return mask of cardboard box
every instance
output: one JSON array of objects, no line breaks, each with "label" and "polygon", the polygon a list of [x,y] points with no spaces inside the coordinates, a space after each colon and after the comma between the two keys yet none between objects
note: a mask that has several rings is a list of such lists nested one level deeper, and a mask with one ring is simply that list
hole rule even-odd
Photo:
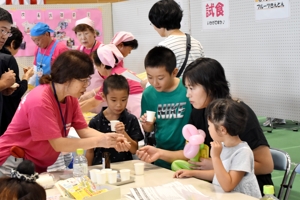
[{"label": "cardboard box", "polygon": [[[107,189],[110,191],[105,192],[95,196],[84,199],[87,200],[97,200],[101,199],[106,200],[116,200],[121,198],[121,192],[120,187],[111,185],[97,185],[97,189]],[[75,199],[60,197],[60,200],[73,200]]]}]

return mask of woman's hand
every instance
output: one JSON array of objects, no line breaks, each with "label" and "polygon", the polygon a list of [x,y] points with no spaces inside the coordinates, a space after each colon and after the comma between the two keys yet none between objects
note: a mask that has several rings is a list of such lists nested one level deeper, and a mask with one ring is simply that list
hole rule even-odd
[{"label": "woman's hand", "polygon": [[[112,133],[106,133],[101,135],[99,147],[109,148],[113,148],[118,145],[116,144],[122,141],[126,140],[122,134]],[[121,138],[123,139],[120,139]]]},{"label": "woman's hand", "polygon": [[137,150],[136,154],[140,160],[145,161],[143,162],[151,163],[159,159],[160,157],[160,152],[158,148],[151,146],[148,145],[141,148],[142,149]]},{"label": "woman's hand", "polygon": [[191,164],[190,168],[194,170],[212,170],[213,168],[212,162],[211,158],[200,158],[200,161],[198,162],[193,161],[189,160],[188,162]]}]

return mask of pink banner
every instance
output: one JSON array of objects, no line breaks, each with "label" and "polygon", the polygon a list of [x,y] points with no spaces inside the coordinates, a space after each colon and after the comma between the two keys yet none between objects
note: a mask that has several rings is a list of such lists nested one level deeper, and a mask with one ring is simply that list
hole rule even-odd
[{"label": "pink banner", "polygon": [[13,17],[14,22],[22,32],[24,36],[23,44],[16,56],[33,56],[36,46],[31,39],[30,34],[30,30],[35,24],[39,22],[43,22],[49,25],[51,29],[56,32],[52,35],[56,38],[62,41],[65,41],[67,45],[71,48],[76,48],[76,46],[80,45],[73,30],[76,20],[81,19],[88,16],[95,22],[95,28],[99,35],[96,39],[103,42],[102,19],[102,13],[100,9],[58,9],[48,10],[42,9],[44,10],[12,10],[10,11]]}]

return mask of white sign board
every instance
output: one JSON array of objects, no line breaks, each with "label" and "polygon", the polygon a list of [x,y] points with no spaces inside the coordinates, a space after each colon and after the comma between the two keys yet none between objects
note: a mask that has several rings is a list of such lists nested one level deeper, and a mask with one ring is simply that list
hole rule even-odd
[{"label": "white sign board", "polygon": [[202,21],[203,29],[225,29],[229,28],[230,23],[229,18],[229,4],[228,0],[202,0]]},{"label": "white sign board", "polygon": [[284,18],[288,18],[290,15],[290,4],[289,0],[254,0],[255,2],[254,6],[255,10],[255,14],[256,20],[276,19]]}]

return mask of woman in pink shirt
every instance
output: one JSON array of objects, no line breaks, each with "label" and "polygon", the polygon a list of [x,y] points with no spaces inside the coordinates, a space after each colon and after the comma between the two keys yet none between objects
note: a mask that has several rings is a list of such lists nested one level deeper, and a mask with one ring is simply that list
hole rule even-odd
[{"label": "woman in pink shirt", "polygon": [[94,21],[89,18],[90,17],[85,17],[85,18],[78,20],[75,22],[75,26],[73,29],[80,44],[77,49],[78,50],[85,53],[89,55],[91,55],[93,51],[94,51],[98,48],[101,43],[102,42],[97,41],[96,38],[97,37],[99,33],[94,29]]},{"label": "woman in pink shirt", "polygon": [[[73,29],[80,44],[77,49],[78,50],[85,53],[90,56],[91,56],[93,52],[97,50],[101,43],[101,42],[96,40],[97,37],[99,33],[95,30],[95,26],[94,21],[89,18],[90,17],[85,17],[85,18],[77,20],[75,23],[75,27]],[[99,85],[103,83],[99,75],[97,70],[94,65],[94,74],[91,75],[91,84],[86,88],[86,92],[88,92],[99,86]]]},{"label": "woman in pink shirt", "polygon": [[[40,80],[41,85],[35,88],[23,98],[15,115],[7,130],[0,138],[0,176],[10,174],[10,170],[17,167],[23,159],[30,160],[35,164],[37,172],[45,172],[48,166],[52,165],[57,159],[60,152],[74,152],[78,148],[88,149],[98,147],[103,147],[107,148],[114,147],[118,151],[128,151],[130,144],[120,135],[115,133],[103,134],[93,129],[89,128],[83,116],[78,103],[78,99],[85,91],[90,82],[90,75],[93,74],[93,64],[89,56],[81,52],[75,50],[71,50],[61,54],[54,62],[52,66],[50,75],[43,75]],[[74,127],[81,139],[75,138],[67,138],[70,127]]]},{"label": "woman in pink shirt", "polygon": [[[98,63],[98,75],[96,79],[92,78],[92,83],[98,81],[99,85],[93,84],[96,86],[92,90],[81,97],[80,102],[81,108],[83,112],[91,111],[97,113],[101,111],[102,107],[106,105],[103,101],[100,94],[102,91],[100,89],[103,83],[103,81],[106,75],[102,74],[106,70],[108,74],[121,74],[127,70],[123,65],[123,59],[131,53],[131,50],[138,48],[138,42],[131,33],[123,31],[116,33],[110,44],[106,45],[102,45],[98,48],[97,52],[97,56],[94,56],[94,63],[97,67],[95,60],[99,60],[100,66]],[[143,90],[139,82],[127,79],[130,89],[130,93],[127,106],[127,110],[132,114],[139,118],[140,116],[140,108],[141,98]],[[108,70],[107,66],[111,67],[111,70]]]}]

